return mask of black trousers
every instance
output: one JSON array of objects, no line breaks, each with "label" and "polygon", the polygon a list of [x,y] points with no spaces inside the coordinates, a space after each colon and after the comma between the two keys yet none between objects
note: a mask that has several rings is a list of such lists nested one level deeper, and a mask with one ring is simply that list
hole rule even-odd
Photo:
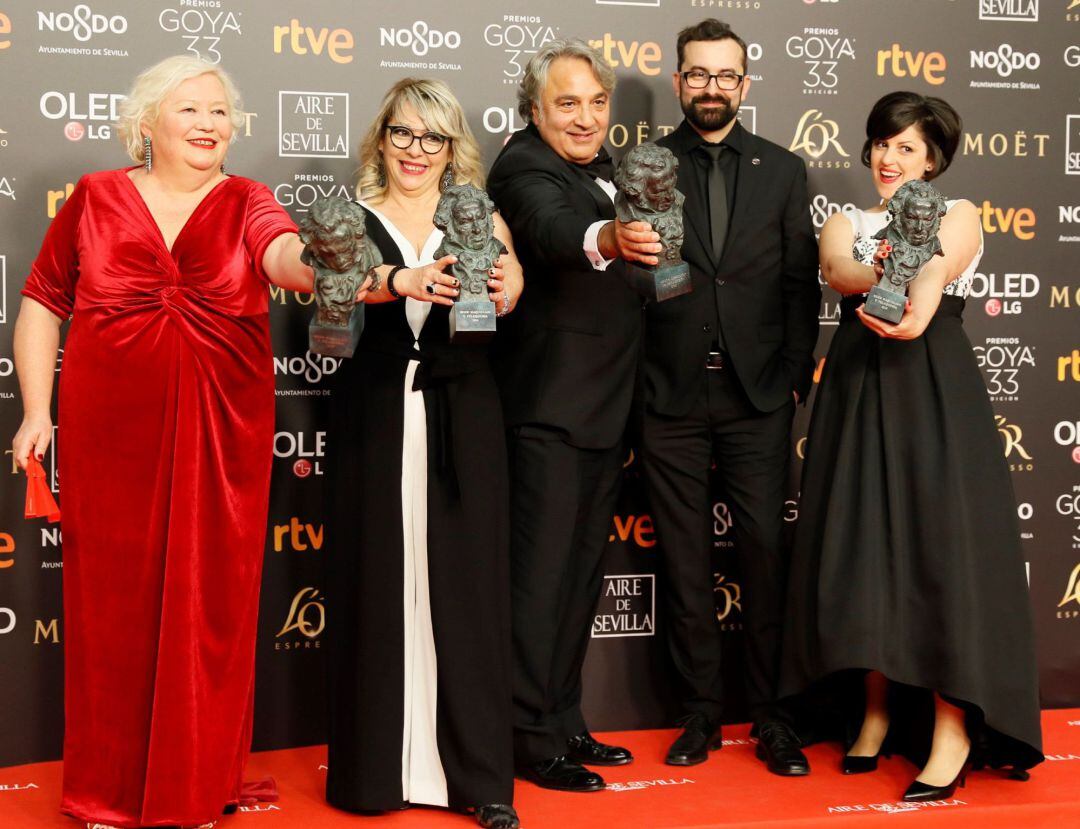
[{"label": "black trousers", "polygon": [[736,377],[727,369],[707,370],[698,401],[686,417],[667,417],[645,410],[642,421],[641,458],[665,573],[668,641],[674,664],[686,687],[685,712],[699,712],[719,723],[722,710],[721,663],[721,635],[714,602],[712,506],[708,473],[714,460],[727,492],[742,573],[741,600],[747,662],[746,669],[747,696],[755,723],[774,718],[787,719],[775,705],[787,570],[787,553],[782,548],[783,507],[789,465],[791,425],[795,407],[794,400],[775,411],[762,414],[751,405]]},{"label": "black trousers", "polygon": [[531,763],[567,753],[567,739],[586,729],[581,710],[581,673],[602,581],[602,555],[610,527],[621,478],[622,453],[619,447],[606,450],[584,450],[567,445],[555,434],[532,428],[513,430],[508,437],[511,487],[510,523],[511,527],[512,628],[514,648],[514,750],[517,763]]}]

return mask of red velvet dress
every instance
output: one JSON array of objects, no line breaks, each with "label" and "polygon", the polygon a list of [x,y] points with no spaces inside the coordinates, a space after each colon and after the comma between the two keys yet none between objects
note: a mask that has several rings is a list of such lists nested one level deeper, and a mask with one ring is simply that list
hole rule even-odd
[{"label": "red velvet dress", "polygon": [[170,253],[148,209],[124,170],[98,172],[83,178],[54,220],[23,292],[62,318],[74,314],[65,345],[59,390],[57,446],[61,487],[64,572],[65,712],[63,811],[79,819],[127,827],[197,824],[217,819],[227,803],[236,802],[251,735],[256,624],[272,455],[274,385],[268,322],[268,290],[260,262],[271,240],[296,228],[263,184],[232,176],[206,195],[178,236]]}]

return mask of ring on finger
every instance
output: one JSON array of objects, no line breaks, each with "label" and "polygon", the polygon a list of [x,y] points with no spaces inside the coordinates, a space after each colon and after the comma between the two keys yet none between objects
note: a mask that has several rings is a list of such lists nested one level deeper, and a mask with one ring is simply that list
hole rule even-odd
[{"label": "ring on finger", "polygon": [[436,292],[436,288],[434,283],[426,283],[424,287],[425,291],[429,294],[434,295]]}]

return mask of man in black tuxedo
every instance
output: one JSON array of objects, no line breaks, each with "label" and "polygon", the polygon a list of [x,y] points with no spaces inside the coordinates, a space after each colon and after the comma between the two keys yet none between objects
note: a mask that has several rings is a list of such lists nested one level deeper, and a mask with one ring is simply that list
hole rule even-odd
[{"label": "man in black tuxedo", "polygon": [[514,315],[501,321],[492,351],[505,412],[511,469],[511,555],[514,662],[515,758],[521,775],[546,788],[591,792],[603,788],[604,780],[582,764],[619,765],[633,760],[627,749],[600,744],[589,735],[580,708],[582,667],[601,585],[601,560],[614,510],[623,459],[622,438],[630,414],[640,346],[642,302],[624,281],[622,258],[641,259],[659,250],[658,236],[642,223],[616,223],[612,163],[601,143],[606,135],[615,76],[598,52],[579,40],[558,40],[544,45],[529,62],[518,95],[520,113],[529,125],[511,137],[490,170],[488,189],[513,235],[528,285]]},{"label": "man in black tuxedo", "polygon": [[685,684],[683,732],[667,754],[669,764],[689,765],[705,761],[708,749],[719,747],[721,707],[721,643],[713,596],[712,533],[709,473],[713,460],[727,492],[741,565],[747,691],[758,738],[757,754],[775,774],[804,775],[810,770],[785,712],[776,705],[775,692],[787,567],[782,544],[782,511],[789,465],[791,423],[796,403],[805,399],[811,388],[820,296],[816,244],[810,221],[805,166],[794,154],[745,130],[734,117],[750,86],[745,43],[725,24],[710,18],[679,33],[674,88],[686,118],[673,133],[658,141],[679,159],[678,187],[685,195],[683,257],[690,266],[694,292],[648,306],[643,353],[641,458],[663,558],[667,596],[669,645],[675,665]]}]

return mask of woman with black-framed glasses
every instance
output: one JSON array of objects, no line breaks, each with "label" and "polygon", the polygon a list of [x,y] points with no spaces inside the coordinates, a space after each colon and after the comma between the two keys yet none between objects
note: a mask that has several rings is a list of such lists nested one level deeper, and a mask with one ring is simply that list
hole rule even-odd
[{"label": "woman with black-framed glasses", "polygon": [[[420,804],[472,812],[481,826],[515,829],[511,718],[507,466],[502,413],[486,346],[449,343],[448,312],[460,287],[446,269],[454,257],[433,260],[444,234],[433,222],[442,191],[453,185],[484,186],[479,151],[457,99],[441,81],[406,79],[392,86],[360,146],[359,198],[367,214],[367,237],[381,251],[380,285],[368,294],[365,327],[354,355],[334,374],[327,483],[329,519],[338,534],[328,537],[327,634],[329,649],[328,802],[347,811],[392,810]],[[500,316],[512,312],[524,284],[507,228],[484,195],[485,216],[508,251],[492,270],[487,290]]]}]

